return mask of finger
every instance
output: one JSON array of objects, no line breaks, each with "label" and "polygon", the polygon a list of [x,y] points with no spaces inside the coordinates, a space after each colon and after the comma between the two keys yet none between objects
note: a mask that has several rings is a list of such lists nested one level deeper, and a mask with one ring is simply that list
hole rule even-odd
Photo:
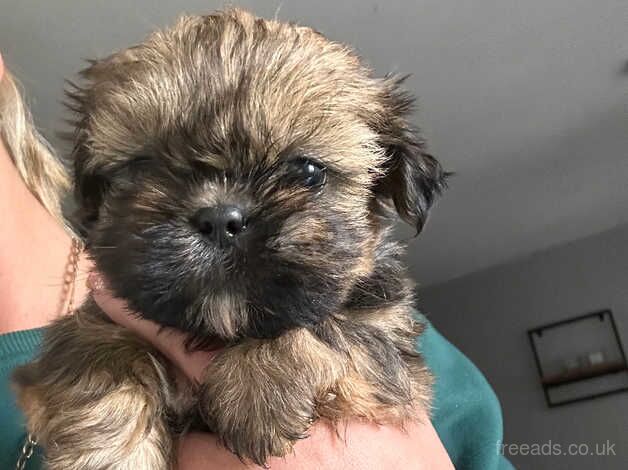
[{"label": "finger", "polygon": [[125,301],[114,296],[107,286],[102,276],[98,273],[92,271],[87,278],[87,285],[91,290],[93,298],[102,310],[114,321],[125,326],[130,327],[140,322],[136,314],[131,311]]},{"label": "finger", "polygon": [[115,322],[130,329],[154,345],[190,379],[200,382],[207,366],[216,353],[212,352],[199,351],[191,352],[185,347],[186,335],[171,328],[164,328],[153,322],[142,318],[130,309],[125,301],[114,296],[107,286],[102,276],[94,272],[88,278],[88,285],[92,290],[93,299],[102,310],[108,316]]},{"label": "finger", "polygon": [[261,469],[261,467],[245,465],[232,453],[219,443],[214,435],[192,432],[184,437],[180,442],[178,451],[177,470],[234,470]]}]

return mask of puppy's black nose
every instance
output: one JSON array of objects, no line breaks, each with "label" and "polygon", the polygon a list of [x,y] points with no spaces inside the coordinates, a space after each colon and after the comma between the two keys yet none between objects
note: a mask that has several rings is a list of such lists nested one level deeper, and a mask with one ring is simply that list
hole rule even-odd
[{"label": "puppy's black nose", "polygon": [[205,207],[198,210],[192,218],[192,222],[197,229],[206,236],[213,238],[218,241],[231,241],[246,229],[246,219],[242,209],[235,206],[221,206],[217,207]]}]

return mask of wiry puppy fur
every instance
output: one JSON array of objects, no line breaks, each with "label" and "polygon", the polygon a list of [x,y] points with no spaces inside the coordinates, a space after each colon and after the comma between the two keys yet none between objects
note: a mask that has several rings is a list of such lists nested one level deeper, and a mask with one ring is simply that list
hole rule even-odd
[{"label": "wiry puppy fur", "polygon": [[90,300],[75,315],[60,320],[48,330],[40,358],[16,372],[17,391],[31,431],[46,445],[50,469],[167,469],[173,464],[173,437],[191,423],[205,423],[236,455],[260,464],[289,452],[294,442],[305,437],[312,421],[322,417],[335,422],[352,417],[401,425],[429,402],[431,378],[414,346],[422,327],[413,320],[411,287],[400,261],[400,248],[387,238],[393,211],[420,230],[436,194],[444,187],[445,174],[407,121],[413,99],[400,89],[400,78],[375,79],[353,51],[306,27],[260,19],[239,9],[206,16],[182,17],[172,28],[154,33],[145,42],[93,63],[82,73],[85,82],[68,93],[78,116],[74,152],[76,188],[88,250],[115,293],[146,318],[190,334],[190,348],[224,347],[208,368],[204,382],[182,391],[163,357],[148,344],[108,320]]}]

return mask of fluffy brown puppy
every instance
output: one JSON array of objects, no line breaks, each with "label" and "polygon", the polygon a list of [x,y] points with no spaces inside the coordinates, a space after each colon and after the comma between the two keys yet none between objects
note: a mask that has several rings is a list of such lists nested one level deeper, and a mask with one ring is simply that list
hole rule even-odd
[{"label": "fluffy brown puppy", "polygon": [[50,469],[167,469],[173,465],[173,441],[181,430],[204,423],[237,455],[262,465],[269,457],[285,455],[318,417],[337,421],[353,417],[400,425],[414,417],[415,408],[428,406],[431,378],[414,346],[421,329],[412,316],[412,289],[402,266],[399,246],[387,238],[394,211],[420,230],[435,195],[443,189],[446,175],[407,121],[413,98],[400,90],[400,78],[374,78],[352,50],[306,27],[260,19],[239,9],[204,16],[182,17],[172,28],[156,32],[140,44],[93,63],[82,74],[85,81],[68,94],[78,115],[74,155],[76,190],[88,251],[116,294],[147,319],[187,332],[191,348],[223,347],[208,368],[204,383],[180,386],[163,357],[148,344],[108,320],[92,301],[48,329],[40,357],[15,373],[19,401],[28,418],[28,427],[45,445]]}]

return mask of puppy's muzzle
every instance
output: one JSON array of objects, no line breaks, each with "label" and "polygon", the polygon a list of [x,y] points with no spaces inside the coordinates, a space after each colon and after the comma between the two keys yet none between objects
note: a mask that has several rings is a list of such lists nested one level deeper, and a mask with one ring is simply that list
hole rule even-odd
[{"label": "puppy's muzzle", "polygon": [[233,244],[247,229],[247,219],[245,210],[238,206],[228,205],[223,205],[214,207],[204,207],[198,210],[193,216],[191,220],[192,225],[205,237],[220,245]]}]

